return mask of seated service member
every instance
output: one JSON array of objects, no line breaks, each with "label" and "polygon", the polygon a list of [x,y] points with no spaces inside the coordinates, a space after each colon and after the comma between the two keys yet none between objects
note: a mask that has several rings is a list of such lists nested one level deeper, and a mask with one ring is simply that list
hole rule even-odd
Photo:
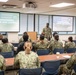
[{"label": "seated service member", "polygon": [[13,50],[14,50],[14,46],[10,43],[9,43],[7,38],[3,38],[2,41],[3,42],[0,46],[1,53],[2,52],[9,52]]},{"label": "seated service member", "polygon": [[66,64],[61,65],[59,68],[58,75],[76,75],[76,73],[73,72],[74,63],[75,65],[76,63],[76,53],[74,53],[71,57],[66,63]]},{"label": "seated service member", "polygon": [[30,42],[25,42],[24,47],[25,50],[18,53],[15,58],[15,65],[19,64],[21,69],[24,68],[28,68],[28,69],[32,68],[36,68],[40,67],[40,63],[38,57],[39,56],[35,53],[31,51],[32,47],[32,43]]},{"label": "seated service member", "polygon": [[[40,40],[40,37],[39,38],[38,36],[36,43],[37,42],[41,41]],[[49,41],[44,37],[44,41],[47,42]],[[40,35],[41,37],[41,35],[45,36],[44,33],[40,33],[42,34]]]},{"label": "seated service member", "polygon": [[68,40],[67,44],[66,42],[64,47],[65,49],[66,52],[66,49],[71,48],[75,48],[76,46],[74,42],[73,43],[73,38],[71,37],[69,37]]},{"label": "seated service member", "polygon": [[[19,43],[23,42],[24,41],[23,37],[24,35],[28,35],[27,32],[24,32],[22,37],[19,39]],[[29,41],[31,42],[31,40],[29,36],[27,37],[29,37],[28,40]]]},{"label": "seated service member", "polygon": [[47,49],[48,44],[49,43],[44,40],[44,35],[40,35],[40,41],[35,44],[37,45],[35,45],[37,49]]},{"label": "seated service member", "polygon": [[23,49],[24,43],[28,41],[28,35],[23,35],[23,39],[24,41],[20,43],[19,44],[17,48],[16,54],[17,54],[21,51],[24,51],[24,47]]},{"label": "seated service member", "polygon": [[5,70],[5,61],[3,56],[1,54],[0,57],[0,71],[3,70]]},{"label": "seated service member", "polygon": [[55,37],[54,39],[55,35],[59,34],[56,32],[54,32],[52,37],[51,40],[51,41],[55,40]]},{"label": "seated service member", "polygon": [[51,41],[50,42],[48,48],[50,48],[52,51],[56,48],[63,48],[63,43],[59,41],[59,35],[57,33],[54,37],[55,40]]}]

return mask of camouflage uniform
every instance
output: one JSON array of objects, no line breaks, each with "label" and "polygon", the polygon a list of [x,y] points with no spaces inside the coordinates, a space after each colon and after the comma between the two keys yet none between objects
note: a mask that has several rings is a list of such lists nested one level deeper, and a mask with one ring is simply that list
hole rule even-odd
[{"label": "camouflage uniform", "polygon": [[44,40],[45,42],[49,42],[48,41],[45,37]]},{"label": "camouflage uniform", "polygon": [[[55,41],[55,38],[53,36],[50,41],[50,42]],[[59,42],[60,41],[61,42],[60,38],[58,41]]]},{"label": "camouflage uniform", "polygon": [[50,41],[54,41],[55,40],[53,36]]},{"label": "camouflage uniform", "polygon": [[15,58],[15,64],[16,66],[19,62],[20,68],[29,68],[27,69],[31,68],[35,68],[40,67],[39,58],[38,60],[38,55],[35,53],[31,51],[30,54],[25,54],[25,51],[20,51],[22,52],[19,52]]},{"label": "camouflage uniform", "polygon": [[51,48],[49,49],[53,51],[55,48],[63,48],[63,43],[59,41],[53,40],[52,42],[51,40],[48,46],[48,48]]},{"label": "camouflage uniform", "polygon": [[48,42],[42,41],[44,42],[41,41],[36,43],[36,48],[39,49],[47,49],[48,45]]},{"label": "camouflage uniform", "polygon": [[[22,36],[19,40],[19,44],[20,43],[24,41]],[[32,39],[28,38],[28,41],[31,42],[31,40]]]},{"label": "camouflage uniform", "polygon": [[75,48],[76,46],[74,42],[69,42],[65,43],[65,44],[64,48],[66,52],[66,49],[71,48]]},{"label": "camouflage uniform", "polygon": [[41,32],[45,34],[45,38],[49,39],[51,35],[52,38],[52,32],[51,28],[46,28],[48,27],[44,28],[43,27],[43,32]]},{"label": "camouflage uniform", "polygon": [[0,42],[1,45],[3,43],[1,39]]},{"label": "camouflage uniform", "polygon": [[9,52],[13,50],[14,48],[14,46],[10,43],[4,43],[6,44],[1,44],[0,47],[1,52]]},{"label": "camouflage uniform", "polygon": [[[44,42],[48,42],[49,41],[45,38],[44,37]],[[38,37],[37,42],[40,42],[40,38],[39,39]]]},{"label": "camouflage uniform", "polygon": [[3,70],[5,70],[5,61],[3,56],[1,54],[0,57],[0,71]]},{"label": "camouflage uniform", "polygon": [[[59,70],[58,73],[59,71],[58,75],[64,74],[67,75],[72,75],[71,72],[72,74],[72,70],[75,63],[76,65],[76,53],[74,54],[73,54],[69,60],[68,60],[66,64],[62,65],[59,67]],[[76,74],[75,73],[75,75],[76,75]]]}]

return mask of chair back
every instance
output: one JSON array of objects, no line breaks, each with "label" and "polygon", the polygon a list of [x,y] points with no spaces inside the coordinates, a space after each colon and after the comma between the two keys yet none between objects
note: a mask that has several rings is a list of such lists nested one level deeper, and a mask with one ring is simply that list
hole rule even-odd
[{"label": "chair back", "polygon": [[46,49],[47,50],[43,49],[41,49],[39,50],[38,48],[37,53],[39,56],[42,55],[48,55],[50,52],[50,50]]},{"label": "chair back", "polygon": [[0,54],[5,58],[10,58],[14,57],[14,52],[12,51],[10,52],[1,52]]},{"label": "chair back", "polygon": [[74,66],[74,70],[76,73],[76,63]]},{"label": "chair back", "polygon": [[42,68],[36,68],[34,69],[20,69],[19,71],[19,75],[41,75],[42,73]]},{"label": "chair back", "polygon": [[46,72],[44,73],[51,74],[57,74],[59,66],[60,66],[60,61],[46,61],[42,63],[42,67],[44,68]]},{"label": "chair back", "polygon": [[53,51],[53,52],[55,55],[57,51],[58,52],[61,53],[59,54],[64,53],[64,49],[63,48],[59,49],[55,48]]},{"label": "chair back", "polygon": [[65,51],[68,53],[75,53],[76,52],[76,48],[69,48]]},{"label": "chair back", "polygon": [[4,75],[4,71],[0,71],[0,75]]}]

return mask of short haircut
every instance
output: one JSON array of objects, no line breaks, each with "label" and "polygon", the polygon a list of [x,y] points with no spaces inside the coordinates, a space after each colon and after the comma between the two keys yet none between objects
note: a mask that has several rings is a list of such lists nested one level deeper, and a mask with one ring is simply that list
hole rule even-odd
[{"label": "short haircut", "polygon": [[49,23],[46,23],[46,25],[49,25]]},{"label": "short haircut", "polygon": [[25,34],[23,35],[23,39],[25,42],[28,41],[29,36]]},{"label": "short haircut", "polygon": [[56,41],[57,40],[58,42],[59,38],[59,35],[57,33],[54,37]]},{"label": "short haircut", "polygon": [[32,48],[32,43],[28,41],[24,43],[24,49],[28,48],[28,46],[31,50]]},{"label": "short haircut", "polygon": [[2,41],[4,43],[8,43],[8,39],[7,38],[3,38]]},{"label": "short haircut", "polygon": [[56,36],[54,35],[59,33],[56,32],[53,33],[53,37]]},{"label": "short haircut", "polygon": [[40,40],[44,40],[44,35],[40,35]]},{"label": "short haircut", "polygon": [[24,46],[29,46],[29,44],[32,48],[32,43],[28,41],[24,43]]},{"label": "short haircut", "polygon": [[69,41],[73,42],[73,37],[71,36],[67,39],[69,39]]},{"label": "short haircut", "polygon": [[27,36],[27,32],[24,32],[23,35],[25,35],[26,34]]}]

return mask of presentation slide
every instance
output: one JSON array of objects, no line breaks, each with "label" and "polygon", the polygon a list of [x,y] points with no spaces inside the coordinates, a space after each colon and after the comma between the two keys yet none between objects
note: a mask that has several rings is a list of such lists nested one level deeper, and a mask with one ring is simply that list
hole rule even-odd
[{"label": "presentation slide", "polygon": [[53,16],[53,31],[72,31],[73,29],[73,17],[65,16]]},{"label": "presentation slide", "polygon": [[19,32],[19,13],[11,12],[0,12],[0,32]]}]

